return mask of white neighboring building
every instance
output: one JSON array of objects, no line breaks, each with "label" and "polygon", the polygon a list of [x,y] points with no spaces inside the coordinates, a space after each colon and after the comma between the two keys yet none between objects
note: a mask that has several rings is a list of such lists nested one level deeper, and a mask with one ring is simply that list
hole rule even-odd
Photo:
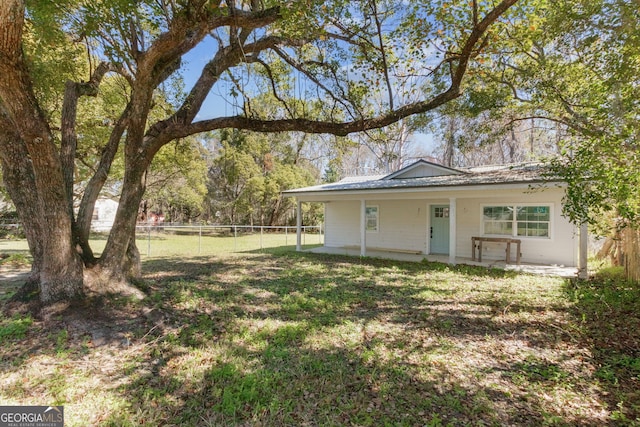
[{"label": "white neighboring building", "polygon": [[95,204],[91,227],[92,231],[105,232],[110,231],[114,222],[116,213],[119,203],[120,202],[107,198],[99,198]]}]

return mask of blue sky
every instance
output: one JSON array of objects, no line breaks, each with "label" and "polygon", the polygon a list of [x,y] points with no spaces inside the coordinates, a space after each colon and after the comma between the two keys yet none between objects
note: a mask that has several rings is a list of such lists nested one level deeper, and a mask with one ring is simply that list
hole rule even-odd
[{"label": "blue sky", "polygon": [[[201,74],[203,68],[215,53],[217,46],[217,42],[210,37],[207,38],[184,56],[182,68],[186,91],[190,90],[193,85]],[[201,110],[195,120],[204,120],[216,117],[229,116],[234,115],[238,112],[229,93],[231,86],[231,82],[223,82],[214,86],[211,92],[205,101]],[[433,135],[428,133],[417,133],[413,135],[413,139],[418,147],[423,147],[429,152],[433,150],[435,144]]]},{"label": "blue sky", "polygon": [[[208,37],[200,43],[183,57],[183,75],[187,92],[194,85],[201,73],[204,67],[211,58],[217,45],[212,38]],[[202,108],[196,118],[196,120],[203,120],[222,116],[234,114],[224,96],[220,93],[223,88],[216,84],[207,98]]]}]

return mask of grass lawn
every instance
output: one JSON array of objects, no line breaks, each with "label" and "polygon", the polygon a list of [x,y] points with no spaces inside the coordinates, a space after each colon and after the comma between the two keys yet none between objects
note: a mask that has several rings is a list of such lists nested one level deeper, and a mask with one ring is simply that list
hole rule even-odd
[{"label": "grass lawn", "polygon": [[612,275],[595,282],[569,283],[559,279],[476,268],[300,254],[287,250],[273,249],[233,256],[157,257],[145,260],[143,288],[149,296],[144,301],[102,301],[38,319],[27,315],[0,318],[0,404],[65,405],[66,426],[284,426],[331,426],[640,425],[640,306],[638,290]]}]

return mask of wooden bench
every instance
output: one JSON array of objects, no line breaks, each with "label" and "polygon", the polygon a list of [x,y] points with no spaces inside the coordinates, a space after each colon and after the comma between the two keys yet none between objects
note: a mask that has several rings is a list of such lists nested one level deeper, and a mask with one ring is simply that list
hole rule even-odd
[{"label": "wooden bench", "polygon": [[511,244],[514,243],[516,244],[516,262],[518,266],[520,264],[521,256],[521,240],[517,239],[506,238],[486,237],[472,237],[472,260],[475,261],[476,259],[476,243],[478,243],[478,262],[482,262],[482,242],[501,243],[506,243],[506,263],[510,265],[511,257]]}]

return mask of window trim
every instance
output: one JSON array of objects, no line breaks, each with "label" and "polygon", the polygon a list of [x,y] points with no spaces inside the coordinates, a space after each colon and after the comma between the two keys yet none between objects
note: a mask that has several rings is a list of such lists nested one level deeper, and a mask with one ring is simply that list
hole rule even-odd
[{"label": "window trim", "polygon": [[[510,237],[518,239],[549,240],[553,240],[554,221],[554,204],[546,202],[532,203],[504,202],[497,202],[495,203],[484,203],[480,205],[480,232],[481,236],[492,237]],[[518,221],[516,212],[518,207],[530,207],[532,206],[545,207],[549,208],[548,236],[522,236],[518,235],[518,222],[524,222],[522,221]],[[510,207],[514,209],[513,219],[511,220],[512,228],[512,235],[500,234],[491,234],[485,232],[485,228],[484,209],[487,207]],[[537,221],[541,223],[546,221]]]},{"label": "window trim", "polygon": [[[368,233],[378,233],[380,228],[380,212],[379,205],[365,205],[365,231]],[[370,209],[375,210],[375,220],[376,222],[375,229],[370,229],[368,225],[370,217]]]}]

